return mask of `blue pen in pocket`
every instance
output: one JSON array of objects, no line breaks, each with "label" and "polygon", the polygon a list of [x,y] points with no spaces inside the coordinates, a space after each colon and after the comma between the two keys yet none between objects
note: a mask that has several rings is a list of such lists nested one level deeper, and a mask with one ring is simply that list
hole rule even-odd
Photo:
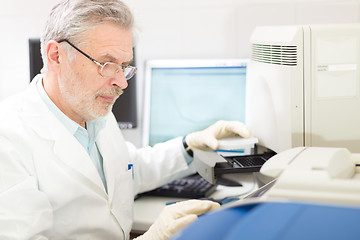
[{"label": "blue pen in pocket", "polygon": [[132,172],[132,177],[134,180],[134,173],[133,164],[128,164],[128,170],[131,170]]}]

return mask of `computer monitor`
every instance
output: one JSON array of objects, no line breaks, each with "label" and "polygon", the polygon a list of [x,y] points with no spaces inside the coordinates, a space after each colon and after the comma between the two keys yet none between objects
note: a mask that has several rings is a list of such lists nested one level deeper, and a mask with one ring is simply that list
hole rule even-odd
[{"label": "computer monitor", "polygon": [[41,55],[40,44],[40,39],[36,38],[34,39],[29,39],[29,56],[30,76],[30,83],[34,77],[38,74],[39,74],[43,66],[43,63]]},{"label": "computer monitor", "polygon": [[[136,89],[136,75],[128,82],[128,86],[124,92],[115,103],[112,110],[118,122],[120,128],[125,129],[129,129],[137,127],[137,113],[136,94],[137,96]],[[39,73],[43,66],[43,62],[41,57],[40,46],[40,38],[30,38],[29,41],[29,49],[30,71],[30,81]],[[135,58],[133,64],[131,65],[135,66]],[[133,48],[134,52],[135,57],[135,51]]]},{"label": "computer monitor", "polygon": [[247,59],[189,59],[187,60],[151,60],[146,63],[145,74],[145,92],[143,134],[142,144],[151,146],[164,141],[196,131],[204,129],[218,120],[232,120],[245,121],[245,103],[246,73]]}]

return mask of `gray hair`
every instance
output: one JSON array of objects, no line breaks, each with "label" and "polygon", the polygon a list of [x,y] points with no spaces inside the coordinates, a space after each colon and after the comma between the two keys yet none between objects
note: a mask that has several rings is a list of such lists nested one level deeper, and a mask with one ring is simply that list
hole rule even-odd
[{"label": "gray hair", "polygon": [[47,43],[51,40],[58,41],[62,39],[69,39],[75,44],[80,44],[81,38],[87,31],[105,22],[111,22],[116,24],[120,27],[133,30],[134,19],[130,10],[124,3],[118,0],[63,0],[54,6],[47,21],[45,29],[41,38],[41,52],[44,66],[41,72],[46,73],[48,69],[47,62],[46,49]]}]

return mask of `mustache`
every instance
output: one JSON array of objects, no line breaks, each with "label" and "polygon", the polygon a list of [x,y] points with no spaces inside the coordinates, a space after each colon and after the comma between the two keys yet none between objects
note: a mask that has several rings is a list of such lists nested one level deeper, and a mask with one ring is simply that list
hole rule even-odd
[{"label": "mustache", "polygon": [[104,90],[100,91],[97,92],[95,97],[97,97],[101,95],[111,95],[116,96],[118,97],[124,93],[124,92],[121,88],[117,87],[113,88],[112,88],[108,90]]}]

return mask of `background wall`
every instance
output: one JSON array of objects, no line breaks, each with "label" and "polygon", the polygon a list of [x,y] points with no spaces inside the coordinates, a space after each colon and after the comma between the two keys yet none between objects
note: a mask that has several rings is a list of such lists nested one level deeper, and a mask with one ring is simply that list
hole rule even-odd
[{"label": "background wall", "polygon": [[[250,58],[250,50],[249,39],[254,27],[261,25],[279,25],[341,23],[360,23],[360,0],[220,0],[124,0],[134,12],[137,24],[136,57],[138,69],[137,78],[139,127],[131,130],[124,130],[124,136],[139,147],[141,134],[143,95],[143,71],[146,60],[164,58]],[[0,100],[25,88],[29,82],[29,70],[28,39],[40,36],[50,10],[57,0],[0,0],[0,27],[1,31],[0,46]]]}]

